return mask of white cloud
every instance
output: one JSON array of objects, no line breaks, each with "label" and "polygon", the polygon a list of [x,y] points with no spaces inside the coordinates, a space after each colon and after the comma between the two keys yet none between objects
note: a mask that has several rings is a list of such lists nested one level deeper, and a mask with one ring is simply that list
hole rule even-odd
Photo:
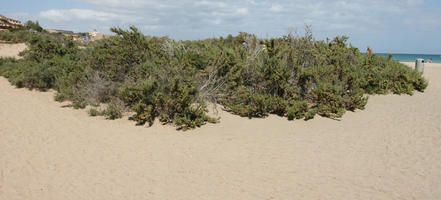
[{"label": "white cloud", "polygon": [[162,26],[158,25],[144,25],[143,27],[142,25],[142,30],[149,31],[157,31],[163,28]]},{"label": "white cloud", "polygon": [[123,21],[131,23],[131,22],[135,22],[141,18],[134,16],[127,16],[115,13],[94,10],[82,9],[62,9],[58,10],[54,9],[40,12],[39,16],[44,19],[50,20],[56,22],[65,22],[78,20],[89,21],[109,22],[114,21]]},{"label": "white cloud", "polygon": [[200,6],[207,6],[216,7],[223,8],[227,7],[227,4],[223,2],[216,2],[204,0],[200,1],[197,1],[193,4]]},{"label": "white cloud", "polygon": [[276,12],[280,12],[284,9],[283,8],[281,5],[275,4],[276,5],[272,5],[270,9],[271,11]]},{"label": "white cloud", "polygon": [[222,23],[222,20],[219,18],[218,18],[213,21],[212,22],[213,24],[218,25]]},{"label": "white cloud", "polygon": [[240,8],[236,9],[236,12],[234,12],[238,15],[244,15],[248,14],[248,8]]},{"label": "white cloud", "polygon": [[[329,0],[222,0],[111,0],[81,0],[91,6],[91,9],[56,9],[44,11],[39,14],[39,18],[47,20],[54,25],[78,22],[77,26],[86,29],[116,26],[125,27],[131,25],[138,26],[145,34],[168,35],[180,39],[195,39],[236,33],[240,31],[245,31],[259,34],[263,37],[267,32],[271,36],[284,34],[289,27],[301,28],[305,23],[312,25],[315,33],[326,35],[337,33],[345,34],[350,33],[368,34],[389,29],[392,30],[396,27],[422,18],[426,15],[422,12],[416,12],[417,8],[424,4],[423,0]],[[441,24],[441,16],[437,13],[430,22]]]}]

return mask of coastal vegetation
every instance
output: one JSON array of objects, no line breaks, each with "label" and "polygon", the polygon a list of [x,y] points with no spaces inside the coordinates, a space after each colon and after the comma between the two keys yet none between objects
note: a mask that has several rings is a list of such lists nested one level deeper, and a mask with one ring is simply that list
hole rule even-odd
[{"label": "coastal vegetation", "polygon": [[[208,116],[208,104],[219,105],[228,112],[245,117],[265,117],[272,113],[290,119],[311,119],[318,115],[333,118],[340,118],[346,112],[364,108],[368,100],[368,94],[413,94],[415,90],[423,92],[428,83],[418,72],[396,61],[373,55],[366,55],[348,43],[348,37],[338,37],[324,41],[316,41],[307,27],[305,37],[288,34],[280,38],[260,39],[254,35],[242,32],[236,36],[232,36],[192,41],[177,41],[164,37],[155,37],[145,36],[133,26],[128,30],[112,28],[113,36],[90,43],[81,48],[71,38],[43,33],[27,35],[25,39],[29,47],[23,54],[23,59],[0,59],[0,74],[18,87],[42,90],[53,89],[57,92],[55,98],[58,101],[70,100],[75,108],[84,108],[88,105],[97,107],[89,110],[91,116],[104,115],[111,119],[120,118],[125,111],[133,112],[131,119],[140,125],[146,124],[151,125],[157,120],[164,124],[172,124],[179,129],[187,130],[209,123],[217,123],[219,119]],[[99,108],[99,104],[106,104],[104,108]]]},{"label": "coastal vegetation", "polygon": [[0,31],[0,41],[15,42],[15,43],[20,42],[25,42],[29,40],[32,36],[34,34],[45,32],[45,31],[40,25],[38,21],[34,22],[30,20],[25,23],[23,27],[19,28],[11,28],[7,30]]}]

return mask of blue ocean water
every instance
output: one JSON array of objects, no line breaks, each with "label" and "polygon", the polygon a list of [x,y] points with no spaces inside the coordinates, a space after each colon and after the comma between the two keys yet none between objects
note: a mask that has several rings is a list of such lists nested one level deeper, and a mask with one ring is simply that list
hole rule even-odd
[{"label": "blue ocean water", "polygon": [[[432,62],[435,63],[441,63],[441,55],[420,54],[396,54],[392,53],[393,57],[392,58],[393,60],[397,60],[403,62],[414,62],[417,60],[415,59],[421,58],[425,60],[425,62],[428,62],[429,59],[432,59]],[[389,53],[378,53],[375,55],[386,57],[388,57]]]}]

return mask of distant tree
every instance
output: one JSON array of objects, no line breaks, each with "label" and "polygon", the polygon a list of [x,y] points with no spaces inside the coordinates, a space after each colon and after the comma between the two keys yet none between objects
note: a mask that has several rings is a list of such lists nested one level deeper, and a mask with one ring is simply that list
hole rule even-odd
[{"label": "distant tree", "polygon": [[44,31],[43,30],[43,29],[40,25],[38,21],[34,22],[30,20],[28,20],[25,24],[25,29],[30,30],[32,30],[30,29],[40,32]]}]

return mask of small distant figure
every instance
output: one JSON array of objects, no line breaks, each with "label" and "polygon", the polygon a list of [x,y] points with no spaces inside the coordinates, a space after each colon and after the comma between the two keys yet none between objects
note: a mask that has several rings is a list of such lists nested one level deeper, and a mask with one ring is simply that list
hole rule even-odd
[{"label": "small distant figure", "polygon": [[432,58],[429,58],[427,62],[430,63],[432,63]]},{"label": "small distant figure", "polygon": [[260,41],[260,45],[262,49],[262,51],[267,51],[267,48],[263,41]]},{"label": "small distant figure", "polygon": [[372,55],[372,50],[368,45],[367,50],[367,55],[370,56]]},{"label": "small distant figure", "polygon": [[249,46],[248,45],[246,42],[243,42],[242,44],[247,50]]},{"label": "small distant figure", "polygon": [[388,57],[387,58],[389,61],[392,60],[393,56],[393,54],[388,54]]}]

